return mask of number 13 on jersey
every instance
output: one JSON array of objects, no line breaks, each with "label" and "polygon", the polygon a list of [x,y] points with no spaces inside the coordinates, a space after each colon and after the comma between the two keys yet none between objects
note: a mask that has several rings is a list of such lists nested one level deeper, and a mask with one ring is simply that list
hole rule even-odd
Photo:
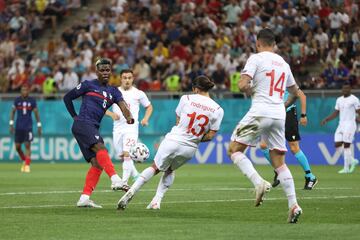
[{"label": "number 13 on jersey", "polygon": [[[205,115],[202,114],[196,115],[196,111],[192,113],[187,115],[190,119],[187,133],[190,133],[197,137],[201,136],[205,131],[206,127],[209,122],[209,118]],[[197,126],[200,127],[200,131],[197,132],[195,128],[193,127],[194,125],[195,120],[197,120],[196,123]]]},{"label": "number 13 on jersey", "polygon": [[283,98],[284,91],[283,86],[284,88],[285,74],[286,73],[282,72],[279,78],[274,85],[275,77],[275,72],[274,68],[271,72],[267,72],[266,75],[268,77],[270,77],[270,85],[269,96],[273,96],[274,91],[280,93],[280,98]]}]

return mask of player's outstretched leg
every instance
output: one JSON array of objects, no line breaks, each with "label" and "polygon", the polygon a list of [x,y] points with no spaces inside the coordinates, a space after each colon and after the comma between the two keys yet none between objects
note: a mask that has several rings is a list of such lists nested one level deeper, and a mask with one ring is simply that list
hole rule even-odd
[{"label": "player's outstretched leg", "polygon": [[173,183],[175,178],[175,172],[173,171],[166,171],[162,176],[159,182],[156,193],[154,197],[150,203],[147,207],[147,209],[160,209],[161,202],[164,196],[164,195]]},{"label": "player's outstretched leg", "polygon": [[155,175],[159,172],[159,171],[155,165],[152,166],[147,168],[141,173],[139,177],[134,183],[131,187],[123,196],[118,202],[117,207],[118,210],[124,210],[127,206],[138,190]]},{"label": "player's outstretched leg", "polygon": [[102,208],[102,206],[98,205],[91,200],[90,201],[90,197],[98,182],[100,178],[102,171],[102,170],[96,167],[92,166],[91,166],[86,176],[85,184],[83,190],[82,195],[81,195],[79,200],[77,203],[77,207],[81,207],[98,208]]},{"label": "player's outstretched leg", "polygon": [[246,148],[248,146],[235,142],[231,142],[229,146],[229,151],[230,157],[234,164],[238,166],[241,171],[253,184],[255,188],[256,197],[255,201],[255,205],[256,207],[261,205],[264,199],[265,193],[270,191],[271,187],[271,184],[263,179],[258,173],[251,162],[246,156],[243,152]]}]

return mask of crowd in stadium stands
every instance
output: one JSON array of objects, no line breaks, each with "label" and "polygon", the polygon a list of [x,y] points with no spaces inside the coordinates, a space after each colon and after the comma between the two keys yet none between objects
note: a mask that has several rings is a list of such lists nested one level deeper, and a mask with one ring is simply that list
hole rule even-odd
[{"label": "crowd in stadium stands", "polygon": [[69,7],[69,2],[76,7],[80,6],[80,1],[55,0],[51,1],[27,1],[29,5],[15,4],[4,7],[4,0],[0,0],[0,27],[1,31],[0,58],[0,78],[2,83],[2,91],[18,91],[20,85],[26,82],[30,84],[33,91],[49,93],[55,91],[66,91],[75,87],[82,81],[96,78],[93,64],[98,56],[107,57],[113,60],[113,74],[109,84],[119,85],[121,69],[132,68],[139,88],[143,90],[191,91],[191,79],[203,73],[212,77],[216,84],[216,89],[238,92],[237,83],[240,77],[240,72],[249,56],[255,52],[256,33],[266,26],[274,30],[277,40],[276,50],[290,65],[297,80],[303,89],[339,88],[347,80],[354,86],[360,87],[360,1],[352,0],[242,0],[176,0],[159,1],[155,0],[113,0],[110,5],[105,5],[97,12],[90,11],[86,19],[74,21],[74,25],[63,32],[60,39],[52,39],[37,52],[32,52],[28,47],[31,40],[36,38],[43,29],[43,22],[50,18],[50,24],[55,24],[53,18],[60,18]]}]

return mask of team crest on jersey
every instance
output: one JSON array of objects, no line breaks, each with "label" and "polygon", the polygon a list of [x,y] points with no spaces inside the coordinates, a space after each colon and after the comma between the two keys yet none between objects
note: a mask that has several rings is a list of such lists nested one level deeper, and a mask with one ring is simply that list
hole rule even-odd
[{"label": "team crest on jersey", "polygon": [[81,87],[81,83],[77,85],[76,89],[79,90]]}]

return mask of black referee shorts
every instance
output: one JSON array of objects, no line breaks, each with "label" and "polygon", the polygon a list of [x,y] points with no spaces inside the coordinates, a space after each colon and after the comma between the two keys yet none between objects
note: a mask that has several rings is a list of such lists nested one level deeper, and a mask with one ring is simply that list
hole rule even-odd
[{"label": "black referee shorts", "polygon": [[301,140],[299,133],[298,121],[297,116],[297,111],[295,107],[291,108],[286,114],[285,131],[285,137],[288,142],[298,141]]}]

